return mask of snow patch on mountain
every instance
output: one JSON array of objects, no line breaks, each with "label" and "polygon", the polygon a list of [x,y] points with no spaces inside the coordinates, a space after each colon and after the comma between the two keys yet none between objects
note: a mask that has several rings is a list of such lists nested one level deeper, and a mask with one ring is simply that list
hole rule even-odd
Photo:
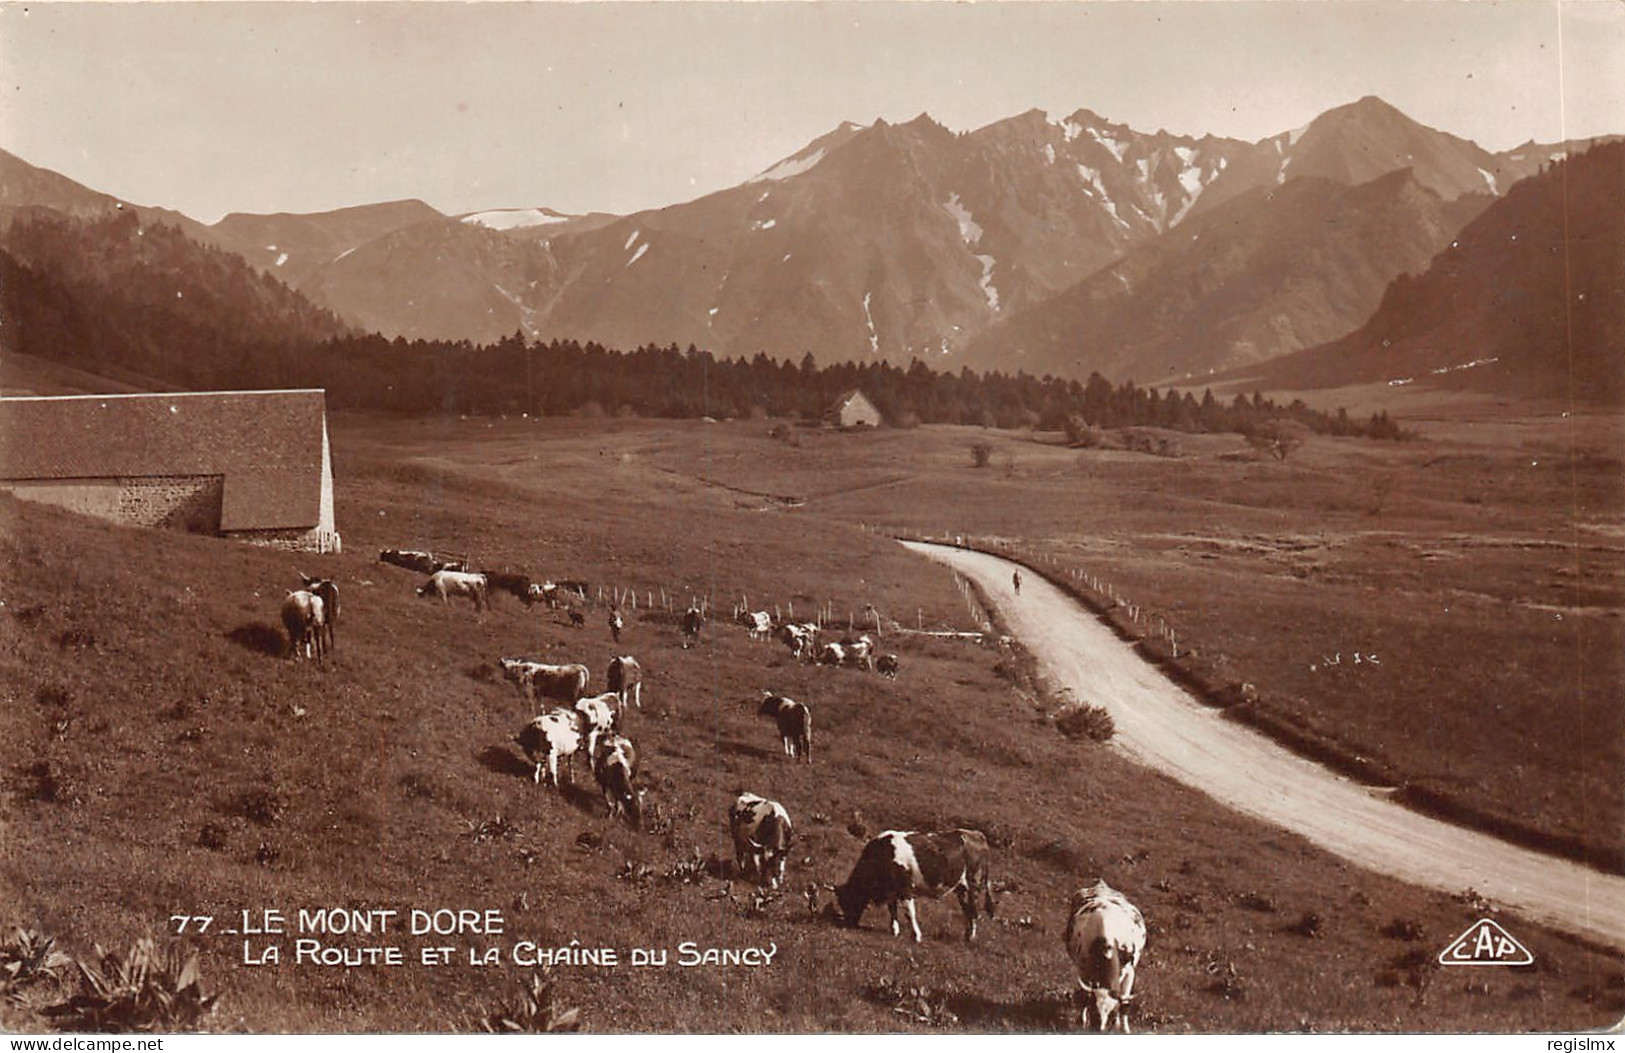
[{"label": "snow patch on mountain", "polygon": [[1198,151],[1190,147],[1176,146],[1172,149],[1184,165],[1189,166],[1193,164]]},{"label": "snow patch on mountain", "polygon": [[756,221],[753,225],[752,229],[759,230],[769,230],[776,226],[776,219],[770,219],[763,221]]},{"label": "snow patch on mountain", "polygon": [[[961,239],[968,249],[977,247],[984,230],[974,219],[971,213],[961,204],[958,194],[953,193],[943,207],[957,222]],[[973,254],[983,267],[979,284],[991,310],[997,312],[999,308],[999,295],[992,281],[992,273],[996,261],[991,255]]]},{"label": "snow patch on mountain", "polygon": [[461,222],[465,224],[482,226],[498,230],[510,230],[565,222],[572,217],[551,214],[540,209],[498,209],[475,213],[462,217]]},{"label": "snow patch on mountain", "polygon": [[769,169],[747,180],[747,184],[765,181],[781,181],[808,171],[823,159],[825,152],[824,148],[820,147],[810,155],[800,158],[794,157],[786,159]]},{"label": "snow patch on mountain", "polygon": [[1178,180],[1187,197],[1170,222],[1170,226],[1177,225],[1194,205],[1205,189],[1202,173],[1199,167],[1192,165],[1179,172]]},{"label": "snow patch on mountain", "polygon": [[1084,130],[1082,125],[1067,118],[1057,125],[1062,131],[1066,142],[1073,142],[1082,135]]},{"label": "snow patch on mountain", "polygon": [[1044,149],[1044,153],[1048,163],[1053,165],[1056,160],[1056,153],[1053,144],[1045,144]]},{"label": "snow patch on mountain", "polygon": [[647,252],[650,247],[650,243],[646,241],[639,245],[636,251],[628,261],[625,267],[629,267],[640,259]]},{"label": "snow patch on mountain", "polygon": [[1095,128],[1091,127],[1086,129],[1095,141],[1110,151],[1116,160],[1121,163],[1127,150],[1128,145],[1108,135],[1104,135]]},{"label": "snow patch on mountain", "polygon": [[336,262],[343,259],[355,251],[355,246],[345,250],[341,253],[334,257],[332,262]]},{"label": "snow patch on mountain", "polygon": [[1138,178],[1140,182],[1145,182],[1149,180],[1150,176],[1150,159],[1142,158],[1136,161],[1136,165],[1138,172]]},{"label": "snow patch on mountain", "polygon": [[275,265],[279,267],[285,264],[289,258],[289,254],[286,252],[281,252]]},{"label": "snow patch on mountain", "polygon": [[1306,124],[1291,130],[1287,134],[1287,145],[1295,145],[1310,126]]},{"label": "snow patch on mountain", "polygon": [[1097,197],[1105,207],[1115,222],[1125,229],[1129,229],[1129,225],[1118,212],[1115,202],[1109,197],[1101,180],[1101,173],[1097,170],[1079,163],[1077,169],[1080,177],[1085,183],[1085,192]]},{"label": "snow patch on mountain", "polygon": [[1484,179],[1488,187],[1489,191],[1492,195],[1498,195],[1497,181],[1494,175],[1490,172],[1482,168],[1477,169]]},{"label": "snow patch on mountain", "polygon": [[623,250],[629,250],[637,241],[641,233],[641,230],[634,230],[630,235],[623,246]]}]

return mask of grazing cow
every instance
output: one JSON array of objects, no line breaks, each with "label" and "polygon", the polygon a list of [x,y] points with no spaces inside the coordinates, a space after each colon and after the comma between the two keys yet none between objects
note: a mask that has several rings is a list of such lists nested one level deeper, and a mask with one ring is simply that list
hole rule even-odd
[{"label": "grazing cow", "polygon": [[875,663],[876,670],[881,674],[893,680],[897,677],[899,670],[899,657],[893,653],[889,653],[880,656]]},{"label": "grazing cow", "polygon": [[531,583],[528,590],[528,604],[533,604],[538,601],[545,602],[549,608],[556,608],[560,603],[558,586],[551,581],[540,584]]},{"label": "grazing cow", "polygon": [[618,643],[625,624],[622,616],[618,609],[612,608],[609,615],[608,623],[614,642]]},{"label": "grazing cow", "polygon": [[538,716],[525,725],[514,739],[534,765],[533,781],[540,783],[545,763],[550,784],[559,787],[559,762],[562,758],[573,783],[573,760],[582,743],[576,714],[570,710],[552,709]]},{"label": "grazing cow", "polygon": [[692,606],[685,611],[682,618],[681,629],[683,638],[682,647],[687,650],[698,639],[699,633],[704,622],[704,615],[698,607]]},{"label": "grazing cow", "polygon": [[779,630],[779,638],[790,650],[794,658],[801,659],[809,648],[811,642],[802,626],[794,623],[787,623]]},{"label": "grazing cow", "polygon": [[742,793],[728,811],[730,830],[735,847],[738,872],[776,889],[783,884],[786,859],[793,840],[793,830],[789,814],[779,803],[751,793]]},{"label": "grazing cow", "polygon": [[989,849],[984,835],[977,830],[959,829],[934,833],[887,831],[868,841],[847,881],[835,889],[840,915],[848,926],[856,927],[869,904],[884,902],[889,906],[893,935],[899,935],[898,903],[905,906],[916,944],[922,941],[914,901],[916,894],[938,899],[950,890],[956,893],[966,918],[966,941],[975,937],[978,899],[991,918],[995,905],[988,873]]},{"label": "grazing cow", "polygon": [[631,741],[619,735],[611,735],[599,741],[597,749],[592,752],[593,773],[604,795],[610,816],[628,818],[636,825],[641,825],[642,813],[642,791],[636,787],[637,753]]},{"label": "grazing cow", "polygon": [[416,590],[419,597],[438,595],[444,604],[448,604],[451,596],[466,596],[472,601],[476,611],[488,608],[490,603],[487,579],[485,575],[461,571],[441,570],[432,574],[429,579]]},{"label": "grazing cow", "polygon": [[759,715],[774,717],[776,721],[785,753],[793,759],[800,758],[811,764],[812,736],[812,724],[809,707],[786,697],[764,692],[764,698],[758,710]]},{"label": "grazing cow", "polygon": [[841,641],[841,646],[844,652],[844,664],[873,671],[874,666],[873,651],[873,641],[866,635],[862,635],[856,639],[846,638]]},{"label": "grazing cow", "polygon": [[527,606],[535,603],[531,593],[532,583],[528,575],[510,572],[505,571],[485,571],[489,589],[493,591],[503,591],[511,593]]},{"label": "grazing cow", "polygon": [[1077,970],[1079,985],[1086,997],[1081,1023],[1098,1031],[1106,1031],[1115,1017],[1118,1030],[1127,1034],[1126,1006],[1132,1001],[1136,969],[1146,941],[1147,932],[1142,913],[1119,892],[1100,879],[1093,885],[1077,889],[1069,899],[1070,915],[1064,937],[1065,946]]},{"label": "grazing cow", "polygon": [[579,728],[586,741],[587,755],[595,758],[599,742],[614,735],[619,722],[618,711],[619,696],[612,691],[601,695],[579,698],[572,707],[578,716]]},{"label": "grazing cow", "polygon": [[632,655],[614,657],[609,664],[606,674],[606,685],[608,690],[619,693],[623,712],[630,692],[633,704],[641,710],[641,686],[643,679],[643,673],[640,665]]},{"label": "grazing cow", "polygon": [[289,638],[289,644],[285,656],[297,659],[299,650],[303,648],[307,660],[313,658],[319,659],[323,656],[324,633],[324,604],[322,598],[314,592],[300,590],[289,592],[282,605],[281,617]]},{"label": "grazing cow", "polygon": [[756,612],[742,612],[740,618],[741,623],[746,627],[749,638],[753,640],[765,640],[772,634],[772,624],[770,615],[764,611]]},{"label": "grazing cow", "polygon": [[322,622],[321,631],[324,638],[320,642],[324,651],[329,652],[333,650],[335,645],[335,627],[339,617],[339,597],[337,585],[330,579],[312,578],[299,572],[305,591],[318,596],[322,601]]},{"label": "grazing cow", "polygon": [[538,695],[572,705],[584,694],[591,674],[586,666],[581,664],[552,665],[516,658],[500,658],[499,662],[505,679],[516,683],[527,701],[534,702]]},{"label": "grazing cow", "polygon": [[819,664],[830,666],[840,666],[846,662],[846,650],[843,645],[836,643],[827,643],[819,651],[817,660]]}]

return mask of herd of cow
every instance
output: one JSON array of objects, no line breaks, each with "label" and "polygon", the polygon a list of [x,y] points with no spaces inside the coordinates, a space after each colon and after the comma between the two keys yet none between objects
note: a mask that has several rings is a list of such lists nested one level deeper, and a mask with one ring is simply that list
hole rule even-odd
[{"label": "herd of cow", "polygon": [[[590,671],[584,664],[549,664],[522,658],[499,658],[500,670],[530,704],[551,703],[513,737],[533,767],[533,781],[560,787],[560,766],[573,783],[574,757],[584,753],[611,815],[641,826],[643,791],[637,786],[638,756],[635,745],[621,733],[628,705],[641,709],[642,669],[633,655],[618,655],[608,664],[605,693],[587,695]],[[936,899],[954,892],[964,912],[966,941],[974,939],[979,906],[991,917],[995,907],[986,837],[974,829],[933,832],[885,831],[867,841],[847,881],[833,888],[835,899],[825,913],[855,928],[870,905],[888,905],[893,935],[901,935],[899,907],[906,913],[915,943],[923,940],[914,905],[917,894]],[[1084,993],[1083,1024],[1099,1030],[1128,1030],[1126,1013],[1147,931],[1142,914],[1129,900],[1102,880],[1072,893],[1064,941]],[[467,597],[479,611],[489,607],[491,588],[511,592],[525,603],[567,604],[574,626],[585,621],[574,601],[586,602],[585,582],[533,583],[524,575],[471,571],[466,562],[443,561],[425,552],[386,550],[380,560],[430,575],[417,589],[418,596]],[[781,804],[746,791],[731,804],[727,818],[740,876],[780,889],[795,830],[788,810]],[[332,649],[339,608],[337,584],[301,574],[303,588],[289,593],[281,609],[291,657],[319,658]],[[798,660],[866,669],[896,678],[900,666],[895,654],[876,655],[867,635],[819,645],[819,627],[805,622],[780,625],[777,635]],[[787,757],[812,763],[812,715],[807,704],[765,691],[757,712],[774,720]],[[706,616],[693,605],[679,619],[683,648],[698,641]],[[754,641],[774,634],[766,612],[745,612],[739,618]],[[613,609],[608,624],[617,643],[624,624]]]}]

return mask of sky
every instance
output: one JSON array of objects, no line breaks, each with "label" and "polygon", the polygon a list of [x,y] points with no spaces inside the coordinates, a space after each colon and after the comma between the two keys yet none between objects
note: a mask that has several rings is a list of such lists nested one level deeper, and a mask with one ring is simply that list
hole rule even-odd
[{"label": "sky", "polygon": [[213,222],[228,212],[310,212],[415,197],[449,214],[509,206],[622,213],[684,201],[743,182],[843,122],[908,121],[923,112],[958,132],[1037,108],[1058,119],[1083,107],[1139,130],[1258,139],[1300,126],[1330,108],[1376,94],[1420,122],[1494,148],[1625,131],[1625,5],[1613,0],[1319,0],[1160,2],[803,0],[623,2],[26,3],[0,0],[0,148],[108,194]]}]

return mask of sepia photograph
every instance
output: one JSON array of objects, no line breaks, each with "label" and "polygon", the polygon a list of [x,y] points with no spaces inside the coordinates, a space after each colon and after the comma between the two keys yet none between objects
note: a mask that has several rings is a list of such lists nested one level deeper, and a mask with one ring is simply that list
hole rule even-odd
[{"label": "sepia photograph", "polygon": [[687,1035],[1500,1035],[1567,1052],[1611,1048],[1625,1010],[1625,5],[1611,0],[677,0],[0,2],[0,1032],[84,1050],[64,1036],[626,1034]]}]

